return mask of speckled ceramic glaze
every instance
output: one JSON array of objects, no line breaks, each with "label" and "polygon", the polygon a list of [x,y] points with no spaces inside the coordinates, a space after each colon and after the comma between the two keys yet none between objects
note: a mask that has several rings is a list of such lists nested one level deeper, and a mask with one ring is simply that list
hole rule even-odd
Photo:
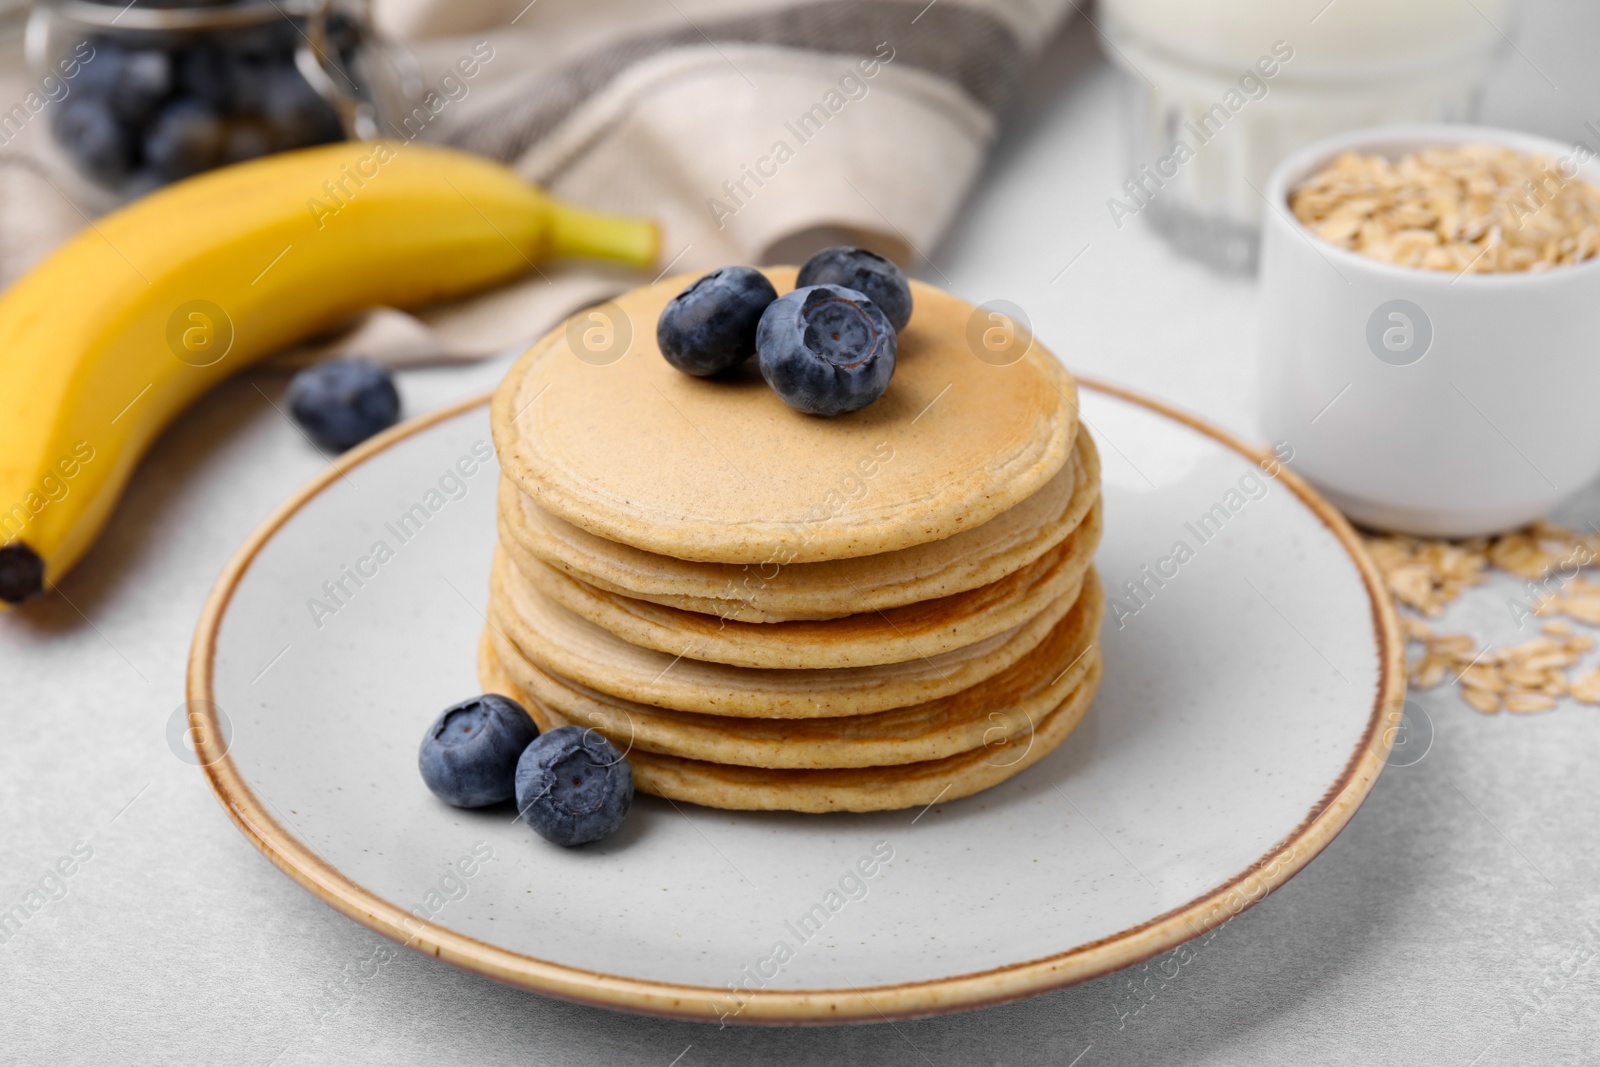
[{"label": "speckled ceramic glaze", "polygon": [[1103,632],[1104,682],[1084,721],[1059,750],[1005,784],[966,800],[887,814],[818,816],[720,812],[640,796],[621,834],[599,845],[568,851],[541,841],[505,807],[466,813],[429,795],[416,770],[416,745],[437,710],[478,691],[474,665],[495,535],[496,478],[484,403],[465,404],[383,435],[295,497],[244,546],[219,582],[200,624],[191,665],[190,696],[208,774],[231,818],[285,870],[338,910],[416,949],[505,981],[568,998],[645,1012],[733,1022],[866,1020],[953,1010],[1031,995],[1150,957],[1227,920],[1291,876],[1334,837],[1373,784],[1403,697],[1402,644],[1369,562],[1345,524],[1291,475],[1220,433],[1151,403],[1085,383],[1081,413],[1102,447],[1106,528],[1096,561],[1111,598]]}]

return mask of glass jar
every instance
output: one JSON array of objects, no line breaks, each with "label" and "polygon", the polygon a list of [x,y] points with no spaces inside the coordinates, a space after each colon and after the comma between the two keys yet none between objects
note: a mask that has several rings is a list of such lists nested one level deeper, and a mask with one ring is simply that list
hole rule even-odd
[{"label": "glass jar", "polygon": [[1119,229],[1132,215],[1142,215],[1180,251],[1228,271],[1254,272],[1266,177],[1279,160],[1315,140],[1350,129],[1404,122],[1472,122],[1483,82],[1510,42],[1495,23],[1510,24],[1515,0],[1405,0],[1308,0],[1298,3],[1269,0],[1102,0],[1102,24],[1111,57],[1127,73],[1129,181],[1107,207]]},{"label": "glass jar", "polygon": [[35,72],[64,86],[50,121],[53,140],[75,169],[98,185],[128,197],[221,165],[346,138],[369,139],[378,135],[392,116],[403,115],[420,89],[420,78],[410,54],[374,35],[364,2],[346,4],[341,0],[234,0],[230,2],[159,0],[156,7],[89,0],[51,0],[33,8],[26,32],[26,52]]}]

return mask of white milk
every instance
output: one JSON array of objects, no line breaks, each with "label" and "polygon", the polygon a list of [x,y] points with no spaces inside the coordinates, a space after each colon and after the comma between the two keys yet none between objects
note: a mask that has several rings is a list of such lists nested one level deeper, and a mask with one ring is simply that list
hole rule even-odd
[{"label": "white milk", "polygon": [[1281,158],[1309,142],[1346,129],[1400,122],[1471,120],[1483,80],[1507,44],[1515,0],[1174,0],[1101,0],[1099,20],[1110,56],[1130,75],[1129,174],[1133,182],[1107,201],[1107,211],[1119,227],[1141,214],[1182,250],[1227,269],[1252,270],[1255,264],[1265,177]]}]

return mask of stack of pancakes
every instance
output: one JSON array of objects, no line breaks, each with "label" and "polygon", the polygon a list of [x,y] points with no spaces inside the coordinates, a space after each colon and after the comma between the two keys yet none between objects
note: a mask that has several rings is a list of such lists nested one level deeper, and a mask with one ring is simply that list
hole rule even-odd
[{"label": "stack of pancakes", "polygon": [[[815,811],[900,809],[968,795],[1011,777],[1053,750],[1082,719],[1102,675],[1097,639],[1105,600],[1091,561],[1101,533],[1099,459],[1089,435],[1078,428],[1076,386],[1055,360],[1023,335],[985,346],[986,316],[950,295],[913,282],[915,314],[899,338],[899,367],[886,394],[863,411],[826,420],[789,410],[750,366],[726,378],[699,380],[670,368],[652,341],[660,309],[692,279],[677,278],[631,293],[543,339],[514,366],[493,400],[492,427],[503,473],[498,504],[499,536],[479,668],[485,689],[517,698],[544,729],[571,723],[600,731],[626,753],[641,791],[718,808]],[[794,270],[769,271],[780,294],[793,286]]]}]

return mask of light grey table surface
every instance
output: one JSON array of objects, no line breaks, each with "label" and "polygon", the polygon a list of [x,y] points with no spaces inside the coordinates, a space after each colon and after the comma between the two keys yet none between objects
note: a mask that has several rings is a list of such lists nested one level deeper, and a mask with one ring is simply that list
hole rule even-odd
[{"label": "light grey table surface", "polygon": [[[262,373],[226,384],[180,419],[140,469],[107,534],[57,597],[0,620],[0,909],[12,905],[79,841],[94,854],[0,951],[0,1063],[439,1063],[600,1065],[831,1064],[1009,1065],[1378,1063],[1481,1064],[1600,1063],[1600,774],[1600,710],[1568,704],[1547,715],[1479,717],[1445,689],[1415,696],[1434,733],[1425,759],[1388,770],[1346,831],[1290,884],[1222,928],[1181,971],[1147,964],[1028,1002],[928,1020],[816,1030],[729,1028],[639,1018],[543,999],[404,953],[319,1019],[328,987],[369,957],[380,937],[328,909],[276,870],[228,822],[198,770],[173,756],[164,731],[181,695],[190,635],[205,593],[231,551],[272,508],[325,463],[273,408],[284,379]],[[1145,389],[1247,434],[1253,433],[1257,350],[1254,284],[1220,278],[1175,257],[1139,223],[1112,229],[1104,205],[1124,177],[1117,79],[1079,19],[1035,75],[961,224],[918,273],[974,300],[1005,297],[1027,308],[1041,337],[1074,368]],[[1600,8],[1575,0],[1547,0],[1528,6],[1520,36],[1486,98],[1485,119],[1573,141],[1600,115]],[[410,414],[490,386],[505,369],[499,362],[464,370],[407,372],[401,382]],[[1471,594],[1447,618],[1492,641],[1516,637],[1505,581]],[[1575,519],[1600,519],[1600,496],[1591,492],[1567,509]]]}]

